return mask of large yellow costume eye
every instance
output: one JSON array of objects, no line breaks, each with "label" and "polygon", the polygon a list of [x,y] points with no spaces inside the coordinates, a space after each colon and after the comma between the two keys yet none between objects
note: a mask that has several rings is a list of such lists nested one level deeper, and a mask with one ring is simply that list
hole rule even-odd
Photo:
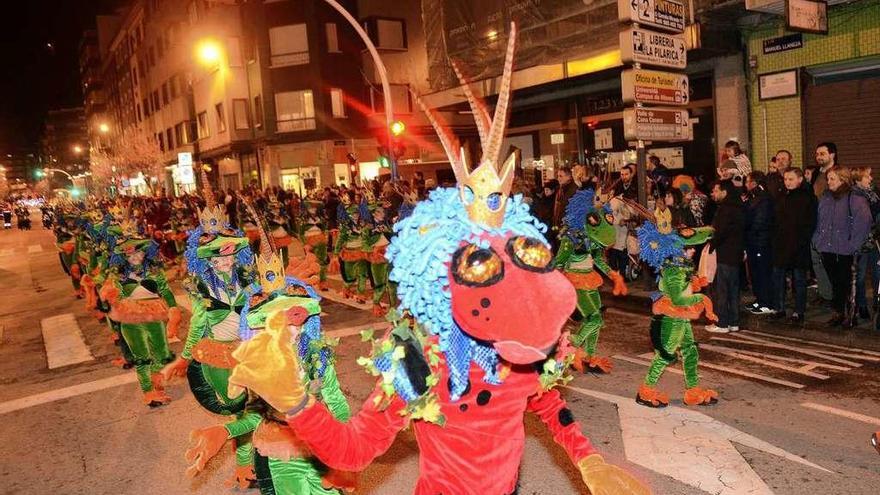
[{"label": "large yellow costume eye", "polygon": [[526,270],[536,272],[546,272],[554,270],[553,255],[549,247],[545,244],[537,239],[521,236],[516,236],[507,241],[506,251],[513,261],[517,266]]},{"label": "large yellow costume eye", "polygon": [[473,243],[461,248],[452,256],[452,272],[454,280],[459,284],[480,287],[488,286],[500,281],[504,274],[504,262],[492,248],[481,248]]}]

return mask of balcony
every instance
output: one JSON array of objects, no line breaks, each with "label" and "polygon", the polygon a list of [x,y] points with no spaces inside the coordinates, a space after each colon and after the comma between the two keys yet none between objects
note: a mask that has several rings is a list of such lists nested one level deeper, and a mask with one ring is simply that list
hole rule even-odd
[{"label": "balcony", "polygon": [[277,120],[276,121],[277,132],[294,132],[314,130],[316,129],[316,118],[301,118],[303,119]]},{"label": "balcony", "polygon": [[296,52],[276,54],[271,56],[271,68],[275,68],[288,66],[307,65],[310,61],[309,53],[307,50],[303,52]]}]

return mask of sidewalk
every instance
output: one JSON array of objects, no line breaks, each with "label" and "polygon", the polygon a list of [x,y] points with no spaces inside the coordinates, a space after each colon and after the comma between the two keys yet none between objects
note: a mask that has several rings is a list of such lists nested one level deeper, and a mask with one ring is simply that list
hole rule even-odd
[{"label": "sidewalk", "polygon": [[[880,351],[880,332],[874,331],[872,322],[862,322],[854,329],[846,330],[839,328],[828,329],[825,322],[832,317],[829,309],[808,304],[804,327],[798,327],[772,320],[765,316],[757,316],[741,310],[740,315],[740,328],[784,336],[816,341],[834,345]],[[611,293],[611,286],[606,283],[600,290],[602,294],[602,301],[605,306],[632,312],[650,313],[651,304],[650,291],[643,289],[644,283],[642,279],[628,284],[629,295],[625,297],[614,297]],[[698,320],[694,325],[704,325],[706,320]]]}]

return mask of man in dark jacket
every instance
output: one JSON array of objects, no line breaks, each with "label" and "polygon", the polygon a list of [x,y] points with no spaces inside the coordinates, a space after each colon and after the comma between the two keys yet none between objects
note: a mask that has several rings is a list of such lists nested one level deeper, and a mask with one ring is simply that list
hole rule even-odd
[{"label": "man in dark jacket", "polygon": [[790,324],[803,325],[806,307],[807,273],[812,264],[810,252],[811,239],[816,226],[817,210],[817,202],[812,189],[804,179],[803,170],[790,166],[783,173],[785,192],[775,203],[775,226],[772,239],[773,286],[775,294],[773,308],[776,312],[773,318],[781,319],[785,317],[786,276],[790,273],[795,296],[794,311],[789,319]]},{"label": "man in dark jacket", "polygon": [[772,282],[771,247],[771,239],[774,221],[774,212],[770,195],[765,188],[765,173],[758,171],[754,171],[748,175],[746,182],[747,198],[745,220],[745,247],[752,288],[756,300],[747,308],[750,312],[757,315],[774,313]]},{"label": "man in dark jacket", "polygon": [[707,326],[706,330],[715,333],[735,332],[739,330],[739,271],[744,249],[744,210],[739,189],[729,180],[722,180],[715,183],[712,190],[712,198],[718,205],[712,224],[714,232],[709,244],[710,253],[715,252],[717,265],[714,282],[714,295],[715,309],[719,319],[717,324]]},{"label": "man in dark jacket", "polygon": [[565,210],[571,197],[578,191],[578,185],[573,181],[572,169],[565,167],[557,169],[556,175],[559,186],[555,197],[553,217],[553,227],[560,227],[565,213]]}]

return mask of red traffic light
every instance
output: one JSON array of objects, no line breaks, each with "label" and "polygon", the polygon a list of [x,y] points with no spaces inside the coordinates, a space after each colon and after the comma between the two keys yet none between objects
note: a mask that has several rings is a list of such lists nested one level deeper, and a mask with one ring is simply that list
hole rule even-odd
[{"label": "red traffic light", "polygon": [[396,121],[391,124],[390,129],[392,135],[396,137],[402,135],[406,129],[406,125],[401,121]]}]

